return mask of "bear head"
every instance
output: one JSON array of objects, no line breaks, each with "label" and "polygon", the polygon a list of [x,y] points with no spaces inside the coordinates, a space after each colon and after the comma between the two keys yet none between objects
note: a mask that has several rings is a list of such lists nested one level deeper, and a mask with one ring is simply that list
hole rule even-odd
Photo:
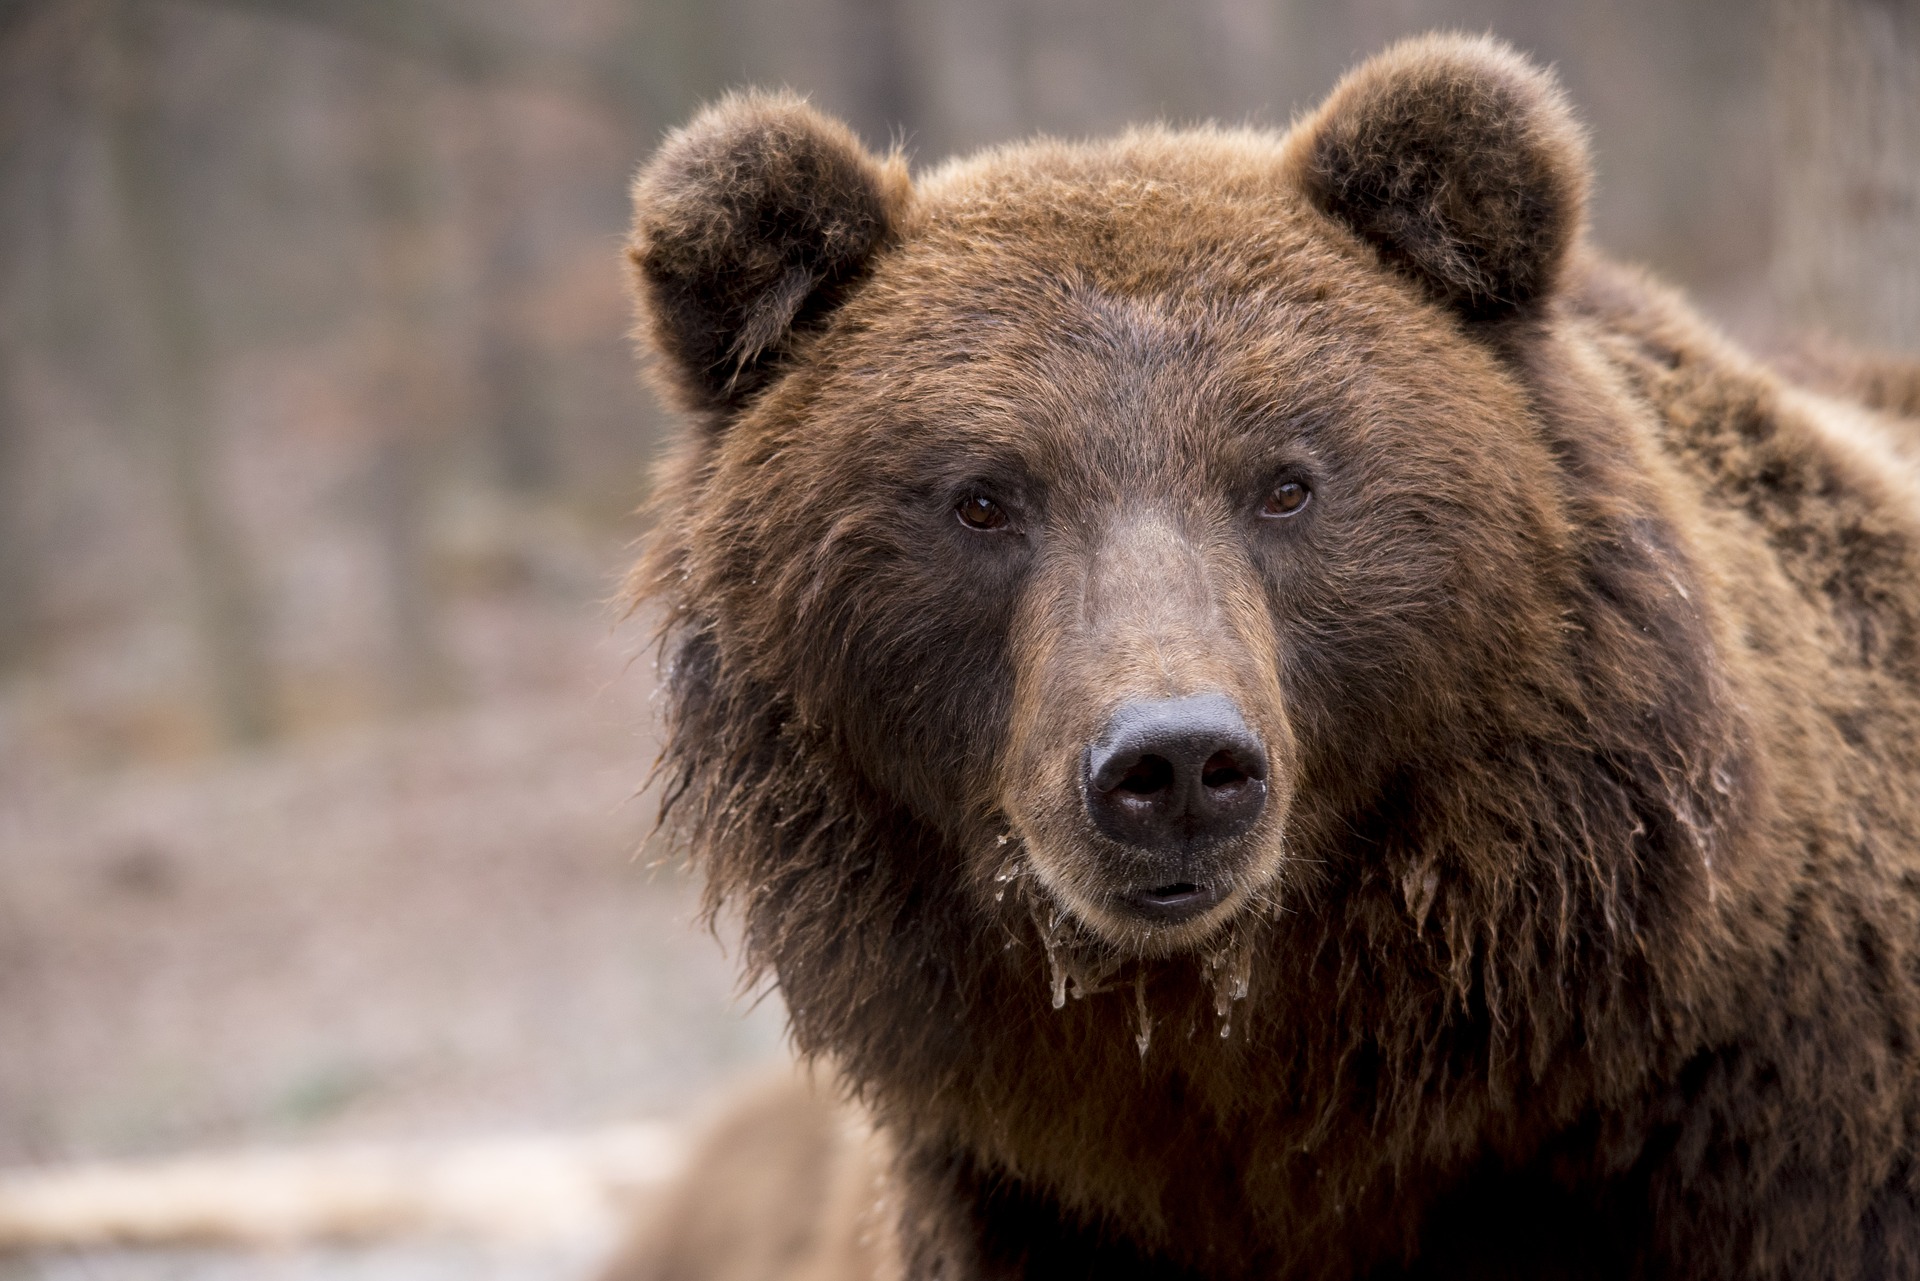
[{"label": "bear head", "polygon": [[[1552,349],[1560,297],[1579,255],[1588,164],[1582,135],[1550,77],[1491,39],[1429,36],[1366,63],[1291,132],[1138,130],[1106,143],[1025,142],[952,164],[917,179],[792,96],[737,95],[672,135],[637,180],[632,264],[642,329],[665,393],[697,422],[661,474],[635,594],[662,609],[668,630],[670,798],[686,807],[716,898],[740,900],[755,958],[772,963],[796,1008],[826,999],[808,977],[903,933],[993,937],[996,922],[1131,957],[1170,957],[1211,946],[1243,922],[1303,909],[1357,861],[1400,859],[1385,875],[1424,917],[1447,878],[1550,911],[1519,858],[1557,858],[1553,874],[1620,890],[1658,860],[1602,867],[1593,852],[1515,853],[1549,832],[1580,842],[1679,840],[1727,789],[1704,779],[1693,747],[1719,730],[1708,623],[1680,600],[1692,570],[1634,469],[1595,460],[1588,382]],[[1420,836],[1384,851],[1385,830]]]}]

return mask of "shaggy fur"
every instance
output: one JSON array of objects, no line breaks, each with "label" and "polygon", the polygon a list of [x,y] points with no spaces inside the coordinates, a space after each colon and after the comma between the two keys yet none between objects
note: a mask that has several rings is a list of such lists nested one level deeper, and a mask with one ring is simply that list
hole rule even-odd
[{"label": "shaggy fur", "polygon": [[[1578,1276],[1839,1278],[1920,1274],[1914,1156],[1920,1035],[1920,480],[1881,417],[1781,381],[1659,287],[1583,247],[1584,147],[1551,82],[1494,41],[1433,36],[1365,65],[1291,133],[1143,130],[1103,144],[1027,143],[952,164],[908,186],[835,125],[786,100],[733,99],[677,134],[638,181],[641,312],[666,385],[708,415],[660,472],[649,545],[632,586],[667,619],[670,805],[720,905],[743,914],[750,964],[779,983],[801,1051],[829,1056],[895,1150],[904,1267],[912,1278]],[[1078,786],[1081,753],[1123,701],[1207,692],[1230,696],[1271,754],[1270,799],[1258,823],[1209,857],[1230,892],[1201,919],[1156,932],[1111,909],[1110,885],[1126,855],[1088,827]],[[1312,492],[1297,518],[1262,519],[1263,499],[1286,482]],[[972,530],[955,510],[984,496],[1007,521]]]},{"label": "shaggy fur", "polygon": [[1526,305],[1552,290],[1569,249],[1580,236],[1587,183],[1584,137],[1552,78],[1502,47],[1483,45],[1472,59],[1458,58],[1455,47],[1415,42],[1398,46],[1347,77],[1300,134],[1308,143],[1300,172],[1303,189],[1317,206],[1351,226],[1389,259],[1423,280],[1438,298],[1473,316],[1495,315]]},{"label": "shaggy fur", "polygon": [[876,162],[843,125],[824,120],[792,96],[732,96],[668,140],[634,189],[637,217],[630,256],[652,342],[671,357],[675,398],[690,409],[720,412],[738,408],[760,387],[772,360],[854,280],[888,232],[908,185],[901,161]]}]

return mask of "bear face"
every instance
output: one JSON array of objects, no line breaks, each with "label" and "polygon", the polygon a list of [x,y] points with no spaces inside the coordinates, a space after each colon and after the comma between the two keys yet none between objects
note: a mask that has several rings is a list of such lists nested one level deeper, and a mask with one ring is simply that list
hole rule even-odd
[{"label": "bear face", "polygon": [[[1144,132],[1095,148],[1039,143],[948,168],[918,186],[794,100],[747,98],[723,104],[672,141],[638,185],[637,276],[669,380],[710,425],[673,488],[688,499],[672,553],[719,664],[750,677],[864,785],[932,829],[984,906],[1010,876],[1031,874],[1048,906],[1112,949],[1158,954],[1196,947],[1248,912],[1282,911],[1338,832],[1397,769],[1455,753],[1464,726],[1534,733],[1587,698],[1565,675],[1568,513],[1550,441],[1500,344],[1523,343],[1578,226],[1584,167],[1578,135],[1550,84],[1496,45],[1463,41],[1405,50],[1352,81],[1282,147],[1262,134]],[[1706,664],[1691,636],[1680,666]]]},{"label": "bear face", "polygon": [[[1041,884],[1078,918],[1121,944],[1180,946],[1277,887],[1290,832],[1329,822],[1420,740],[1458,721],[1458,710],[1425,705],[1460,666],[1535,666],[1550,637],[1524,634],[1548,590],[1556,523],[1544,445],[1510,429],[1522,413],[1514,387],[1439,317],[1409,331],[1405,291],[1350,262],[1298,264],[1329,253],[1302,235],[1260,271],[1222,282],[1206,257],[1240,258],[1274,239],[1271,209],[1243,208],[1214,245],[1160,256],[1169,284],[1143,296],[1125,279],[1169,209],[1152,210],[1143,228],[1113,217],[1106,190],[1065,224],[1053,261],[1090,242],[1056,277],[1009,259],[1038,249],[1021,225],[967,225],[963,271],[953,236],[930,230],[881,265],[808,372],[736,424],[713,458],[717,525],[756,532],[725,572],[747,590],[715,622],[722,637],[736,627],[761,660],[763,628],[815,638],[771,679],[793,693],[796,716],[825,725],[867,777],[965,849],[983,852],[980,885],[1006,860],[996,837],[1011,830]],[[1094,779],[1092,756],[1126,712],[1212,696],[1230,723],[1169,782]],[[1168,840],[1106,817],[1116,804],[1148,809],[1197,781],[1198,807],[1225,808],[1210,794],[1239,788],[1244,829],[1216,839],[1185,812]],[[1140,904],[1157,886],[1197,884],[1203,909],[1190,915]],[[1234,773],[1224,788],[1183,776],[1218,752]],[[761,417],[793,423],[761,436]]]}]

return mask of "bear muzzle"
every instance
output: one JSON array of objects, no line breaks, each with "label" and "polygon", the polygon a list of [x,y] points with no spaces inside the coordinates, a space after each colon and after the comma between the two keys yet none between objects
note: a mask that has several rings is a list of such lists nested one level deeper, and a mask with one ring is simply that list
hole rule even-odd
[{"label": "bear muzzle", "polygon": [[1217,692],[1179,698],[1129,701],[1121,706],[1083,755],[1082,796],[1087,818],[1096,831],[1117,844],[1145,856],[1114,891],[1115,904],[1125,912],[1151,924],[1173,924],[1196,918],[1221,901],[1228,889],[1228,871],[1206,856],[1254,827],[1267,805],[1269,764],[1267,750],[1230,698]]}]

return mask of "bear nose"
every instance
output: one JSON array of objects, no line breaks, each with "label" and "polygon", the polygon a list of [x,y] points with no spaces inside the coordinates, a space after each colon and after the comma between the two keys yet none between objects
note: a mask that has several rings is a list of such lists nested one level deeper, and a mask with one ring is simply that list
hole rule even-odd
[{"label": "bear nose", "polygon": [[1127,702],[1116,712],[1102,736],[1088,747],[1085,764],[1085,804],[1094,828],[1119,843],[1156,853],[1194,853],[1244,833],[1257,821],[1267,799],[1267,752],[1230,699],[1216,692],[1176,699]]}]

